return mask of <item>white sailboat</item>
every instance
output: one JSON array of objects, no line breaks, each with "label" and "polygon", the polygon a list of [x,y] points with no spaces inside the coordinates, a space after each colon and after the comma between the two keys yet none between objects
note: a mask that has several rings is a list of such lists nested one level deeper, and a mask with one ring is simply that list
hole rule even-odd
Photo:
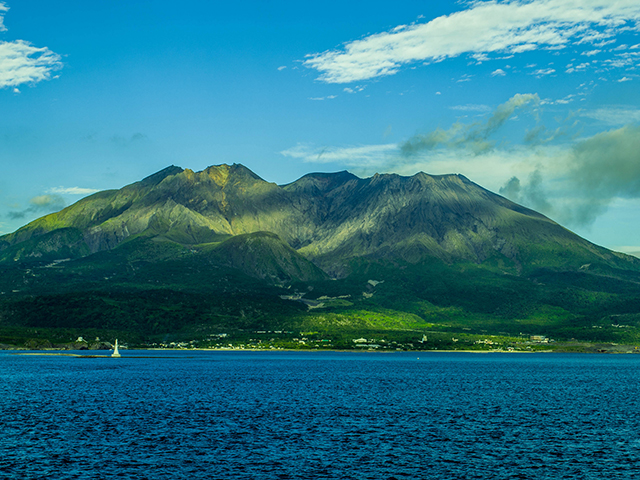
[{"label": "white sailboat", "polygon": [[118,349],[118,341],[116,338],[114,350],[112,355],[110,356],[116,358],[120,358],[121,356]]}]

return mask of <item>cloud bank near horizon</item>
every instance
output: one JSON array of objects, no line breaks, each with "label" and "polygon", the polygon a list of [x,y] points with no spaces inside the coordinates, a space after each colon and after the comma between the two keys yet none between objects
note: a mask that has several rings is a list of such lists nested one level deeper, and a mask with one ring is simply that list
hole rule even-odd
[{"label": "cloud bank near horizon", "polygon": [[[448,129],[438,129],[416,136],[397,144],[367,145],[317,148],[302,144],[281,152],[282,155],[312,163],[338,162],[348,166],[356,174],[368,176],[378,172],[393,172],[409,176],[421,170],[431,174],[461,173],[480,184],[510,199],[540,212],[567,226],[589,226],[617,199],[640,199],[640,126],[632,123],[573,141],[570,134],[582,128],[572,115],[562,120],[559,127],[550,129],[540,123],[540,100],[537,94],[517,94],[485,115],[485,119],[468,123],[456,122]],[[523,133],[523,143],[516,145],[498,145],[493,137],[503,128],[507,121],[526,112],[533,116],[537,126]],[[613,108],[610,114],[602,109],[595,112],[583,112],[582,117],[624,120],[637,118],[635,112]]]}]

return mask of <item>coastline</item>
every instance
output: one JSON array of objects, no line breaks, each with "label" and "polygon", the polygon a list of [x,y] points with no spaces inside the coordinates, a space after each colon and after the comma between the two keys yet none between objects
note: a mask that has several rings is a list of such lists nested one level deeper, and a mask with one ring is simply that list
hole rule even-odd
[{"label": "coastline", "polygon": [[[291,349],[279,348],[269,349],[227,348],[198,348],[182,349],[156,348],[131,348],[120,350],[125,353],[119,358],[158,358],[157,356],[149,357],[143,357],[132,353],[149,351],[160,352],[179,352],[183,353],[192,352],[247,352],[262,353],[285,352],[316,353],[328,352],[339,353],[350,353],[409,354],[432,354],[436,353],[459,354],[465,353],[480,354],[565,354],[569,353],[590,354],[640,354],[640,350],[615,351],[611,350],[550,350],[516,350],[510,351],[502,349],[486,350],[405,350],[382,350],[370,349],[366,350],[358,349]],[[80,358],[113,358],[109,352],[103,355],[87,353],[71,353],[64,349],[28,350],[21,348],[3,349],[13,355],[34,356],[66,356]],[[129,351],[134,355],[126,355]]]}]

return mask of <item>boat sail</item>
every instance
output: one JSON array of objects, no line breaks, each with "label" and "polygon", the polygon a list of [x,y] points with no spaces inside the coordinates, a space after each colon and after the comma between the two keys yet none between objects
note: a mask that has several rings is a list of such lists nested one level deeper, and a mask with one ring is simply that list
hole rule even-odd
[{"label": "boat sail", "polygon": [[118,340],[116,339],[114,350],[112,355],[110,356],[116,358],[120,358],[121,356],[118,349]]}]

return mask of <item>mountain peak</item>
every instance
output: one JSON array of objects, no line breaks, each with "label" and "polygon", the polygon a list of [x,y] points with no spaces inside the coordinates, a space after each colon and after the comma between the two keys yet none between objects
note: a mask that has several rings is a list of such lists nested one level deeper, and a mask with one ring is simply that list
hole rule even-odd
[{"label": "mountain peak", "polygon": [[146,186],[156,185],[158,184],[167,177],[181,173],[185,170],[180,167],[172,165],[144,178],[140,183]]},{"label": "mountain peak", "polygon": [[17,258],[13,251],[58,252],[61,258],[71,258],[62,235],[46,235],[62,229],[72,229],[78,240],[77,255],[115,248],[129,238],[141,235],[188,245],[215,242],[224,237],[268,231],[328,272],[341,275],[348,270],[348,263],[355,258],[400,258],[412,261],[431,256],[449,262],[460,261],[482,263],[493,258],[518,266],[536,262],[537,251],[568,251],[564,264],[581,265],[596,260],[616,264],[611,254],[574,235],[540,214],[510,202],[457,174],[432,176],[422,172],[409,176],[386,173],[362,179],[346,171],[331,173],[311,173],[290,184],[282,186],[266,182],[242,164],[211,165],[201,172],[170,166],[133,185],[88,197],[58,213],[36,220],[15,233],[0,237],[0,250],[7,250],[6,258]]},{"label": "mountain peak", "polygon": [[225,186],[228,181],[229,176],[231,168],[229,165],[225,164],[210,166],[202,172],[208,176],[218,185],[222,187]]},{"label": "mountain peak", "polygon": [[305,175],[299,179],[289,184],[283,185],[286,190],[304,192],[318,191],[322,192],[334,189],[351,181],[359,181],[360,178],[345,170],[340,172],[330,173],[320,172],[310,173]]},{"label": "mountain peak", "polygon": [[243,165],[234,163],[233,165],[225,164],[213,165],[198,173],[206,175],[215,183],[221,187],[223,187],[232,179],[236,178],[240,180],[244,178],[247,179],[265,181],[252,171]]}]

